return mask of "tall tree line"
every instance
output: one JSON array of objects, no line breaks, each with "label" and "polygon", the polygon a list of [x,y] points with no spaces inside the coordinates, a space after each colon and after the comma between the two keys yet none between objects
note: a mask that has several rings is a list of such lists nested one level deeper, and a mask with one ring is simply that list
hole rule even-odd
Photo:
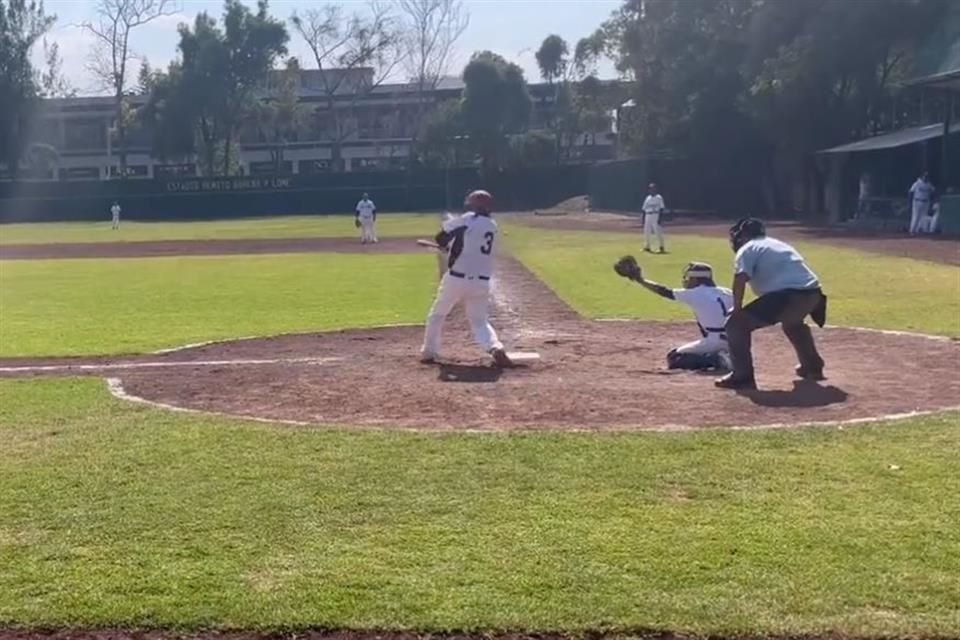
[{"label": "tall tree line", "polygon": [[767,194],[769,208],[809,203],[787,203],[789,184],[801,180],[807,196],[818,177],[814,151],[902,124],[904,114],[896,109],[896,99],[921,44],[938,26],[950,0],[794,0],[712,0],[704,3],[685,0],[626,0],[594,36],[627,80],[633,107],[623,113],[621,139],[635,153],[679,152],[730,166],[732,158],[764,174],[762,184],[780,186]]}]

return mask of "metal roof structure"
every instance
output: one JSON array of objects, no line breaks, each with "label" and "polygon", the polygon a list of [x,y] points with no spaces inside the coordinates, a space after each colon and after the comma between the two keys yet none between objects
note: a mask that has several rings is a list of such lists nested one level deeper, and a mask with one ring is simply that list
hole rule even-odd
[{"label": "metal roof structure", "polygon": [[[876,136],[819,151],[816,153],[849,153],[873,151],[900,147],[924,141],[941,137],[944,131],[944,123],[938,123],[922,126],[912,127]],[[950,128],[950,134],[960,132],[960,123],[953,123]]]}]

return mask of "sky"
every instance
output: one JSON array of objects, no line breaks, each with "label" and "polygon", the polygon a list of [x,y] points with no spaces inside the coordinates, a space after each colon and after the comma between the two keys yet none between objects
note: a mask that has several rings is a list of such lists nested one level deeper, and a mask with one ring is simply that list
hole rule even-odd
[{"label": "sky", "polygon": [[[580,38],[590,34],[621,4],[621,0],[463,0],[471,16],[469,26],[457,44],[456,58],[450,69],[458,73],[474,51],[489,49],[516,63],[523,68],[528,81],[537,81],[539,77],[534,53],[545,36],[555,33],[564,38],[572,48]],[[87,69],[92,39],[78,25],[94,18],[95,0],[45,0],[47,14],[57,14],[58,20],[46,39],[59,44],[64,74],[80,95],[92,95],[104,92]],[[203,10],[218,18],[222,12],[222,0],[177,0],[177,14],[159,19],[134,31],[133,47],[138,56],[147,58],[154,68],[163,67],[176,56],[178,23],[192,23],[195,15]],[[317,0],[271,0],[270,12],[278,18],[288,18],[294,11],[327,4]],[[305,67],[310,69],[312,56],[291,32],[290,53],[299,57]],[[612,63],[604,61],[599,68],[600,77],[615,77]],[[362,10],[366,4],[363,0],[339,0],[334,3]],[[34,51],[35,63],[42,64],[42,51]],[[134,82],[139,63],[135,63],[131,78]],[[247,4],[253,6],[256,0],[248,0]]]}]

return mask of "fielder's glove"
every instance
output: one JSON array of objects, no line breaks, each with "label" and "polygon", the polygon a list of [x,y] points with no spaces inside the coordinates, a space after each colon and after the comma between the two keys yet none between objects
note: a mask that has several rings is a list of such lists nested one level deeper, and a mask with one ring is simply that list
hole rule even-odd
[{"label": "fielder's glove", "polygon": [[355,219],[355,226],[356,228],[360,228],[361,224],[359,219]]},{"label": "fielder's glove", "polygon": [[618,275],[636,281],[640,280],[642,277],[642,271],[635,257],[631,255],[623,257],[614,264],[614,269]]}]

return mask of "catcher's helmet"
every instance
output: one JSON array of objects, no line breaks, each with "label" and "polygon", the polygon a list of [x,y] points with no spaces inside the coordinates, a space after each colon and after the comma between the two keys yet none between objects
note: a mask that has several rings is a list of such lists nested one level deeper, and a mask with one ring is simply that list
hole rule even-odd
[{"label": "catcher's helmet", "polygon": [[713,274],[711,265],[701,262],[690,262],[684,267],[682,275],[682,281],[685,287],[691,280],[707,280],[713,283]]},{"label": "catcher's helmet", "polygon": [[488,213],[492,211],[493,207],[493,198],[491,194],[484,190],[476,190],[467,195],[464,203],[465,209],[479,213]]},{"label": "catcher's helmet", "polygon": [[739,220],[730,228],[729,235],[732,248],[736,252],[745,244],[751,240],[766,235],[765,225],[762,220],[748,217]]}]

